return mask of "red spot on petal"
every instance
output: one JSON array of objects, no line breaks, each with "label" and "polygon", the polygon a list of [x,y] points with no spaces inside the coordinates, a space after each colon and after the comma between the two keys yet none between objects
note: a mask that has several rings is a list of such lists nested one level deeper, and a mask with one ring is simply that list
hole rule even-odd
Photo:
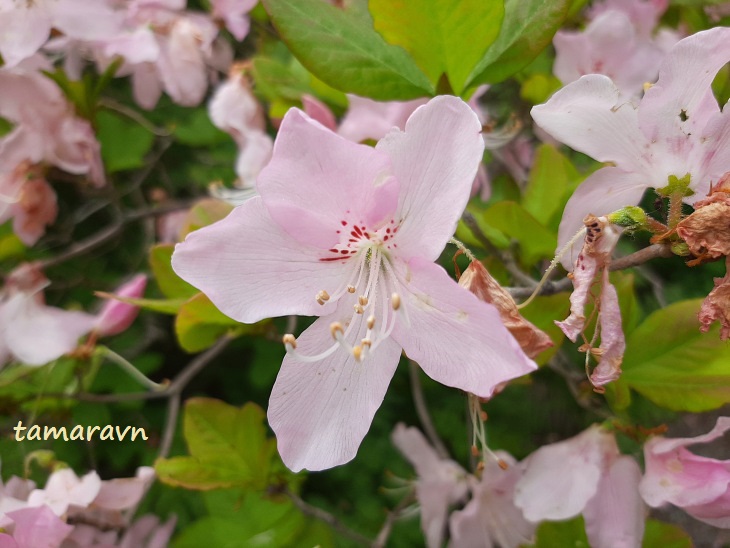
[{"label": "red spot on petal", "polygon": [[347,222],[345,220],[341,220],[342,227],[343,226],[347,226]]}]

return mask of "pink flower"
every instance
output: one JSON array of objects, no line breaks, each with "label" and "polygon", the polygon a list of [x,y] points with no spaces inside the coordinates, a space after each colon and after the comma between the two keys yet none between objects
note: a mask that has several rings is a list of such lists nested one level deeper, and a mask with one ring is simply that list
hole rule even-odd
[{"label": "pink flower", "polygon": [[617,292],[609,280],[609,265],[612,253],[620,237],[621,229],[610,223],[607,218],[588,215],[584,220],[586,231],[583,247],[578,256],[571,276],[574,288],[570,298],[571,308],[569,317],[565,320],[554,322],[573,343],[584,332],[586,320],[584,313],[585,308],[592,295],[592,290],[597,276],[600,276],[600,297],[596,303],[598,310],[596,328],[600,334],[600,345],[598,349],[592,348],[592,338],[583,351],[598,356],[598,364],[590,377],[590,381],[595,387],[599,388],[619,378],[625,347],[625,342]]},{"label": "pink flower", "polygon": [[660,436],[650,439],[644,446],[645,465],[646,469],[639,487],[642,497],[651,507],[658,507],[670,503],[681,508],[697,519],[714,526],[724,528],[730,528],[730,460],[720,460],[694,455],[685,448],[690,445],[709,442],[719,438],[730,429],[730,417],[719,417],[715,426],[709,433],[692,438],[665,438]]},{"label": "pink flower", "polygon": [[59,548],[64,540],[73,529],[73,526],[66,524],[46,506],[24,508],[12,511],[5,515],[14,523],[8,528],[12,533],[12,540],[0,538],[0,546],[6,547],[29,548]]},{"label": "pink flower", "polygon": [[79,338],[90,331],[94,322],[94,317],[83,312],[69,311],[47,306],[43,302],[41,291],[48,282],[43,275],[31,265],[24,265],[11,274],[4,288],[0,305],[0,365],[12,358],[29,365],[43,365],[75,349]]},{"label": "pink flower", "polygon": [[416,484],[416,495],[421,507],[421,525],[429,548],[442,546],[450,506],[463,500],[468,495],[467,473],[454,461],[441,458],[426,440],[418,429],[398,423],[392,434],[393,443],[415,468],[418,476]]},{"label": "pink flower", "polygon": [[259,0],[211,0],[213,19],[222,20],[229,31],[238,41],[242,41],[248,33],[250,25],[249,19],[246,15],[256,6]]},{"label": "pink flower", "polygon": [[225,220],[190,234],[173,255],[173,268],[184,279],[204,291],[224,313],[249,324],[266,317],[293,314],[322,316],[296,340],[290,335],[284,338],[288,350],[271,396],[268,414],[284,462],[293,470],[329,468],[351,460],[368,429],[404,350],[436,381],[489,398],[497,384],[532,371],[535,367],[500,321],[498,312],[458,285],[434,262],[448,241],[465,206],[484,147],[477,118],[461,99],[439,96],[414,112],[403,131],[393,130],[373,148],[356,144],[336,135],[295,108],[286,113],[276,140],[272,160],[257,179],[259,195],[236,208]]},{"label": "pink flower", "polygon": [[[113,299],[107,301],[97,315],[95,324],[93,330],[101,337],[112,336],[123,332],[133,323],[139,311],[139,307]],[[129,281],[121,286],[113,292],[116,295],[129,298],[140,298],[143,296],[147,281],[147,277],[143,274],[138,274]]]},{"label": "pink flower", "polygon": [[209,115],[214,125],[232,136],[239,148],[239,153],[236,165],[236,172],[238,176],[237,188],[232,190],[220,188],[213,192],[215,196],[238,205],[255,194],[254,185],[260,172],[270,160],[274,142],[266,132],[266,123],[262,107],[253,95],[242,67],[233,65],[228,80],[219,86],[209,104]]},{"label": "pink flower", "polygon": [[582,513],[585,519],[586,532],[591,546],[595,548],[640,547],[644,529],[644,507],[637,487],[641,473],[637,463],[630,457],[620,455],[613,435],[594,425],[579,435],[567,440],[542,447],[524,461],[525,470],[515,487],[515,504],[523,510],[525,518],[534,522],[545,520],[562,520],[574,517]]},{"label": "pink flower", "polygon": [[[712,94],[711,84],[716,74],[730,59],[730,28],[714,28],[683,39],[675,45],[662,62],[656,84],[647,91],[637,107],[621,99],[619,90],[609,78],[599,75],[584,76],[556,93],[547,103],[533,108],[532,115],[539,126],[557,139],[601,162],[612,162],[611,166],[599,169],[580,185],[567,204],[559,230],[559,247],[563,246],[581,226],[583,217],[589,213],[599,216],[639,202],[646,189],[667,187],[671,176],[680,180],[689,175],[691,189],[695,194],[685,199],[689,204],[705,196],[713,183],[717,183],[723,174],[730,170],[730,109],[721,110]],[[567,255],[562,264],[570,268],[571,259]]]},{"label": "pink flower", "polygon": [[55,193],[45,179],[40,169],[32,167],[26,162],[22,162],[10,173],[0,173],[1,200],[6,202],[5,207],[0,207],[0,223],[13,218],[13,230],[22,242],[29,246],[34,245],[44,233],[46,225],[50,225],[55,220],[58,209]]},{"label": "pink flower", "polygon": [[62,516],[66,514],[70,506],[86,507],[96,498],[99,493],[102,483],[97,473],[92,471],[80,478],[69,468],[63,468],[51,474],[43,489],[35,489],[28,496],[28,507],[35,507],[44,505],[48,507],[58,516]]}]

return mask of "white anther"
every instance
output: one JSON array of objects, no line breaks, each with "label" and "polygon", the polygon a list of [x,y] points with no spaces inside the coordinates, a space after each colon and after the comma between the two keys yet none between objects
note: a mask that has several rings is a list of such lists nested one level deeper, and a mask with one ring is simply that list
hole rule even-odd
[{"label": "white anther", "polygon": [[400,308],[401,304],[401,299],[399,294],[397,293],[393,293],[391,299],[391,303],[393,310],[397,311]]},{"label": "white anther", "polygon": [[352,353],[355,359],[358,363],[361,361],[362,357],[362,350],[363,350],[361,346],[356,346],[352,349]]},{"label": "white anther", "polygon": [[376,319],[374,315],[370,315],[367,319],[367,328],[371,330],[374,328],[375,323]]},{"label": "white anther", "polygon": [[333,338],[333,339],[338,340],[338,333],[341,338],[344,334],[344,329],[341,323],[339,322],[333,322],[330,326],[330,331]]}]

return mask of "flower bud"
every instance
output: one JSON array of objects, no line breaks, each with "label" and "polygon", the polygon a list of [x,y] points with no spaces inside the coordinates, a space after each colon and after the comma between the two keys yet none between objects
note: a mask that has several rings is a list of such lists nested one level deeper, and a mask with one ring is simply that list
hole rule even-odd
[{"label": "flower bud", "polygon": [[[104,305],[98,315],[94,330],[100,337],[110,336],[118,334],[126,330],[134,321],[138,313],[138,307],[130,304],[115,300],[109,300]],[[147,281],[145,274],[138,274],[129,281],[118,288],[113,294],[128,298],[139,298],[143,296]]]}]

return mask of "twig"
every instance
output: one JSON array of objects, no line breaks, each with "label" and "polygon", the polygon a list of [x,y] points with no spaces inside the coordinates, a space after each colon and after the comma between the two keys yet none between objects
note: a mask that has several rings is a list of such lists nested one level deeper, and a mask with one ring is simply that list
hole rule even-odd
[{"label": "twig", "polygon": [[384,548],[392,531],[395,522],[400,516],[403,510],[415,501],[415,494],[412,489],[407,495],[403,497],[393,510],[389,512],[376,538],[372,544],[372,548]]},{"label": "twig", "polygon": [[531,277],[520,269],[511,253],[500,250],[490,241],[482,231],[473,215],[466,210],[462,215],[462,219],[474,236],[487,251],[498,257],[508,271],[513,277],[517,283],[523,286],[534,288],[538,283]]},{"label": "twig", "polygon": [[439,436],[434,426],[430,416],[423,392],[419,376],[419,368],[414,361],[409,360],[409,370],[411,389],[415,407],[422,426],[429,440],[441,458],[446,459],[450,458],[449,454]]},{"label": "twig", "polygon": [[324,522],[337,532],[360,545],[367,546],[371,544],[370,539],[359,533],[352,530],[344,524],[336,517],[323,509],[310,505],[293,492],[288,490],[284,492],[299,510],[304,514]]},{"label": "twig", "polygon": [[664,244],[654,244],[630,254],[612,261],[609,266],[609,271],[615,271],[637,266],[657,258],[668,258],[674,256],[669,246]]},{"label": "twig", "polygon": [[[566,277],[559,280],[546,282],[544,286],[538,291],[538,296],[546,296],[570,290],[572,286],[572,282],[573,281]],[[532,294],[534,290],[528,287],[508,287],[506,289],[512,297],[517,299],[522,298],[527,298]]]},{"label": "twig", "polygon": [[158,458],[165,458],[169,455],[174,437],[181,403],[181,398],[180,393],[175,393],[169,397],[167,408],[167,415],[158,453]]}]

